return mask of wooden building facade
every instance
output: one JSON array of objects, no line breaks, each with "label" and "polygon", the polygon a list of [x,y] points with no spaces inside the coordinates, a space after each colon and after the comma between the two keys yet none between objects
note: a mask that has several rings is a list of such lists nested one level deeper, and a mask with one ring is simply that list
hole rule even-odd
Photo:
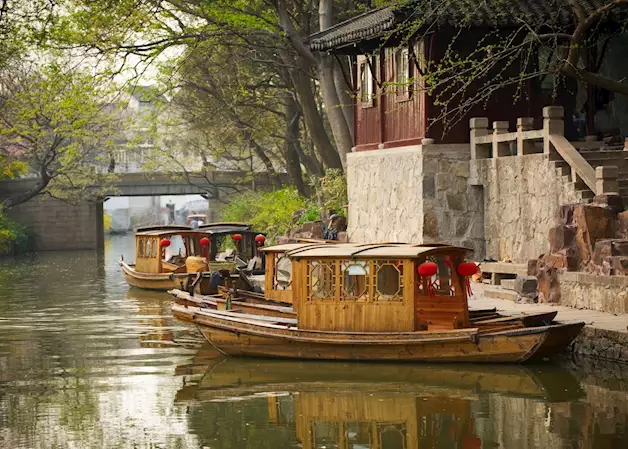
[{"label": "wooden building facade", "polygon": [[[439,13],[420,10],[429,7],[431,1],[420,7],[408,1],[405,7],[387,7],[367,12],[309,37],[312,50],[350,57],[352,89],[354,96],[354,151],[381,149],[420,144],[423,138],[433,138],[438,143],[467,143],[469,136],[468,117],[487,117],[491,120],[508,121],[513,125],[519,117],[532,117],[541,124],[540,110],[547,105],[562,105],[565,110],[565,117],[570,118],[577,108],[575,92],[582,88],[575,80],[569,78],[559,86],[554,85],[551,77],[531,77],[520,84],[501,87],[489,99],[467,107],[463,117],[459,117],[445,129],[440,118],[445,110],[438,100],[439,91],[427,88],[423,74],[427,64],[434,65],[451,56],[446,53],[452,50],[456,57],[465,58],[481,47],[486,48],[490,38],[499,43],[500,39],[509,38],[521,27],[522,18],[529,18],[531,23],[554,22],[568,30],[573,22],[567,2],[540,0],[522,1],[472,0],[468,2],[444,2]],[[521,60],[506,67],[497,65],[493,71],[498,76],[517,74],[522,70]],[[424,22],[412,35],[408,36],[409,23],[416,18],[417,22]],[[543,55],[532,54],[533,65],[545,65]],[[570,120],[565,120],[566,134],[571,140],[573,125]],[[475,95],[477,91],[474,85],[468,90],[468,97]],[[486,78],[477,82],[478,89],[486,82]],[[430,21],[437,13],[439,18]]]}]

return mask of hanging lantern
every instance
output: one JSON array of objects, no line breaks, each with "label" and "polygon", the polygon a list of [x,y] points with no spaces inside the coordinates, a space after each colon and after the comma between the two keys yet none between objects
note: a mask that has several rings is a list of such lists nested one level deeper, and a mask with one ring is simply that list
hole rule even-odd
[{"label": "hanging lantern", "polygon": [[242,240],[242,235],[240,234],[234,234],[232,237],[232,239],[236,242],[238,242]]},{"label": "hanging lantern", "polygon": [[199,242],[202,247],[202,252],[205,258],[208,259],[208,252],[210,243],[210,239],[206,237],[202,237]]},{"label": "hanging lantern", "polygon": [[171,244],[170,240],[166,239],[161,239],[159,243],[159,246],[162,248],[169,247]]},{"label": "hanging lantern", "polygon": [[255,241],[256,241],[258,246],[263,246],[265,242],[265,236],[261,234],[259,234],[255,237]]},{"label": "hanging lantern", "polygon": [[434,296],[434,289],[430,278],[435,275],[438,271],[438,267],[436,263],[427,261],[419,265],[417,269],[418,274],[423,278],[424,282],[427,282],[428,286],[428,292],[429,296]]},{"label": "hanging lantern", "polygon": [[200,239],[200,244],[203,246],[207,246],[211,243],[210,242],[209,238],[205,237],[204,237]]},{"label": "hanging lantern", "polygon": [[477,273],[478,269],[477,265],[472,262],[465,262],[458,265],[457,269],[457,273],[461,276],[465,278],[465,285],[467,296],[472,296],[472,292],[471,288],[470,277]]},{"label": "hanging lantern", "polygon": [[438,271],[438,267],[436,263],[432,262],[425,262],[421,264],[420,264],[417,270],[419,275],[422,277],[430,277],[434,276],[437,272]]}]

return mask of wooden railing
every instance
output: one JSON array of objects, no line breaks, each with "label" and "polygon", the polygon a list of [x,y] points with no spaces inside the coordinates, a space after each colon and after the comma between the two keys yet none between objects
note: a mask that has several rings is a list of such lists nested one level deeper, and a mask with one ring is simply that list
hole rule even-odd
[{"label": "wooden railing", "polygon": [[[471,160],[483,159],[498,158],[512,156],[521,156],[537,153],[544,153],[548,155],[551,161],[564,161],[570,169],[571,182],[575,185],[584,184],[596,195],[607,193],[615,193],[619,190],[617,180],[619,170],[617,166],[601,166],[594,168],[564,136],[564,111],[562,106],[551,106],[543,108],[543,129],[537,130],[532,129],[534,120],[530,117],[518,118],[517,123],[517,132],[509,132],[509,123],[505,121],[494,121],[492,133],[488,128],[489,123],[487,118],[471,118],[470,123]],[[511,149],[516,145],[516,152]]]}]

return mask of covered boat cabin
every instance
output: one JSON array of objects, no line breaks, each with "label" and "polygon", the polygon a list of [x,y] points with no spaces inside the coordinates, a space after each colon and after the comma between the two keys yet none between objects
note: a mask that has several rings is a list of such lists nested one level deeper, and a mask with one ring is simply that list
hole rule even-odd
[{"label": "covered boat cabin", "polygon": [[[198,231],[205,233],[210,240],[209,260],[214,261],[219,254],[229,249],[235,249],[235,253],[242,261],[249,261],[258,255],[258,249],[265,242],[265,233],[252,230],[250,224],[233,222],[233,223],[226,222],[224,223],[213,223],[199,226]],[[260,240],[260,235],[264,238]]]},{"label": "covered boat cabin", "polygon": [[[266,249],[267,254],[283,252],[283,256],[273,256],[272,264],[268,262],[267,279],[272,279],[272,291],[267,290],[267,296],[278,290],[278,286],[292,290],[293,304],[298,316],[298,328],[304,330],[359,332],[412,332],[422,330],[443,330],[469,327],[468,292],[468,277],[476,267],[474,263],[464,261],[469,249],[442,244],[422,245],[389,243],[377,244],[294,245],[292,249],[283,245]],[[282,271],[286,271],[280,257],[287,257],[292,261],[290,283],[282,285]]]},{"label": "covered boat cabin", "polygon": [[[153,273],[186,272],[186,260],[189,256],[202,257],[203,251],[200,241],[204,234],[193,230],[189,226],[181,225],[168,225],[166,226],[152,226],[137,228],[135,232],[136,240],[136,254],[135,271],[145,273]],[[180,247],[168,250],[174,237],[180,237]],[[173,253],[169,258],[168,253]]]}]

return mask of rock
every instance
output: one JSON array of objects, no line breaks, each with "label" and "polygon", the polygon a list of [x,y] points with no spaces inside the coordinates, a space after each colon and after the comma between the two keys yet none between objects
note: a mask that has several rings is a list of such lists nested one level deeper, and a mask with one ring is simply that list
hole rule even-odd
[{"label": "rock", "polygon": [[624,256],[612,256],[605,259],[604,262],[605,266],[607,264],[610,268],[610,275],[628,275],[628,257]]},{"label": "rock", "polygon": [[603,239],[596,242],[594,251],[593,260],[596,265],[601,265],[603,260],[608,258],[608,257],[612,256],[612,245],[613,239]]},{"label": "rock", "polygon": [[536,297],[537,293],[537,278],[532,276],[517,276],[514,285],[514,289],[519,295],[528,296],[532,295],[532,296]]},{"label": "rock", "polygon": [[343,231],[342,231],[338,233],[338,241],[341,242],[345,243],[348,242],[348,237],[347,232]]},{"label": "rock", "polygon": [[322,221],[315,221],[310,231],[310,232],[312,236],[311,238],[318,239],[323,239],[324,233],[324,225]]},{"label": "rock", "polygon": [[537,278],[538,280],[538,289],[539,293],[538,302],[541,303],[545,302],[548,303],[556,303],[560,302],[561,295],[560,290],[560,286],[557,275],[557,269],[545,266],[542,270],[540,270]]},{"label": "rock", "polygon": [[300,232],[302,232],[306,233],[311,232],[316,222],[307,222],[303,223],[300,229]]},{"label": "rock", "polygon": [[628,238],[628,211],[625,211],[618,214],[617,219],[618,223],[617,224],[617,237],[622,238]]},{"label": "rock", "polygon": [[343,232],[347,230],[347,221],[346,217],[338,215],[332,219],[328,228],[335,229],[340,232]]},{"label": "rock", "polygon": [[[532,260],[528,260],[527,267],[527,275],[530,276],[535,276],[536,278],[538,270],[537,269],[539,260],[537,259],[530,259]],[[541,259],[543,256],[542,254]]]},{"label": "rock", "polygon": [[569,271],[578,271],[579,267],[579,258],[574,254],[574,250],[565,249],[567,250],[561,250],[561,252],[547,255],[544,259],[544,264],[549,268],[559,269]]},{"label": "rock", "polygon": [[618,214],[624,211],[624,206],[622,197],[618,194],[610,193],[603,194],[595,196],[592,203],[608,209],[614,214]]},{"label": "rock", "polygon": [[590,205],[579,204],[573,207],[573,222],[576,227],[576,247],[581,266],[587,265],[592,260],[594,251],[595,244],[598,240],[610,238],[614,237],[615,227],[614,215],[606,208]]},{"label": "rock", "polygon": [[564,225],[559,225],[550,229],[549,237],[550,243],[550,253],[558,253],[561,249],[570,247],[574,244],[576,235],[576,229],[574,226]]},{"label": "rock", "polygon": [[538,295],[534,294],[536,295],[532,296],[518,295],[517,299],[515,301],[516,303],[521,304],[534,304],[538,302]]},{"label": "rock", "polygon": [[565,205],[561,205],[557,219],[557,225],[569,225],[573,223],[573,216],[574,208],[579,204],[567,204]]},{"label": "rock", "polygon": [[438,220],[436,214],[434,210],[430,208],[426,208],[424,211],[423,222],[423,234],[431,238],[434,238],[439,235],[438,226]]}]

